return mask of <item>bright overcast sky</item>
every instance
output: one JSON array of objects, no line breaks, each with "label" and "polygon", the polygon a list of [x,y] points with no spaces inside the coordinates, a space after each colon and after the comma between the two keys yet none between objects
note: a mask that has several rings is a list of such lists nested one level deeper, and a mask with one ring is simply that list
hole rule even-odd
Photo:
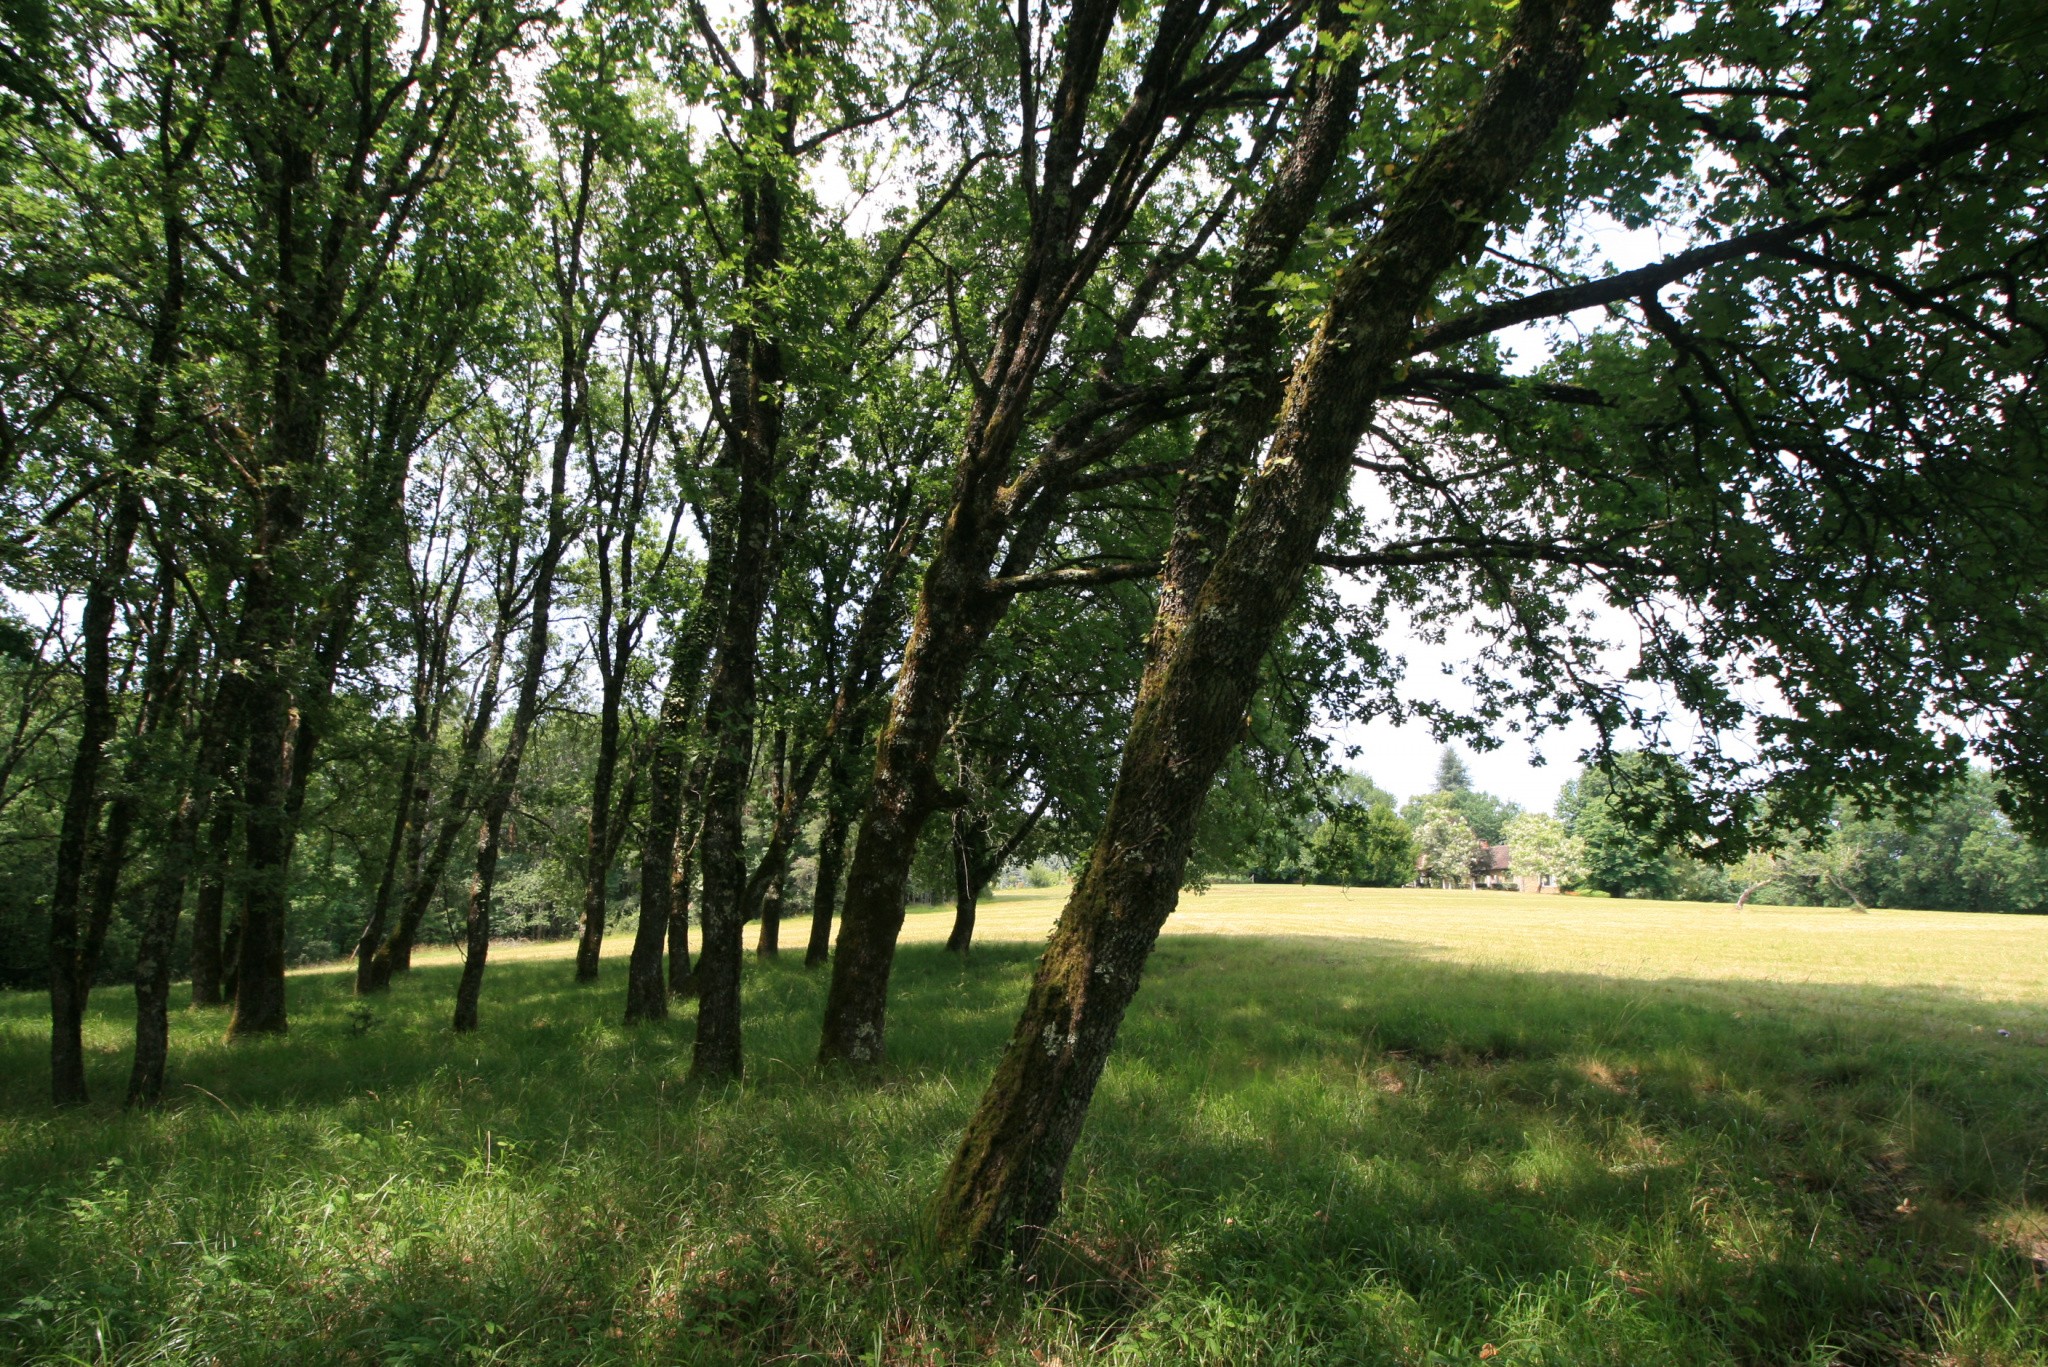
[{"label": "bright overcast sky", "polygon": [[[1500,733],[1501,746],[1485,753],[1460,745],[1476,787],[1533,810],[1551,810],[1562,782],[1578,774],[1580,756],[1596,739],[1595,728],[1583,721],[1532,740],[1524,734]],[[1379,719],[1367,724],[1343,723],[1318,729],[1340,746],[1359,748],[1356,758],[1332,757],[1345,767],[1360,770],[1401,800],[1432,790],[1442,746],[1419,721],[1403,725]],[[1405,696],[1456,704],[1469,700],[1469,692],[1441,672],[1445,663],[1461,674],[1478,648],[1452,637],[1437,646],[1396,628],[1387,644],[1393,653],[1406,658]],[[1598,256],[1585,264],[1589,273],[1602,263],[1610,270],[1629,270],[1662,258],[1682,244],[1664,241],[1655,231],[1634,231],[1610,224],[1594,228],[1588,239]],[[1549,332],[1595,327],[1605,312],[1594,308],[1541,327],[1525,326],[1500,334],[1511,371],[1532,371],[1549,352]],[[1625,649],[1632,641],[1625,620],[1615,620],[1614,642]]]}]

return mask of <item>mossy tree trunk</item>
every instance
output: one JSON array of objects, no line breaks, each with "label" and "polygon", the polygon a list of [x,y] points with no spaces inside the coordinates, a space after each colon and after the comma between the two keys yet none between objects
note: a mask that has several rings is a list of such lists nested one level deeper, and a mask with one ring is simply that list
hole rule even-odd
[{"label": "mossy tree trunk", "polygon": [[52,1099],[58,1106],[82,1105],[87,1099],[82,1038],[82,1019],[91,971],[86,951],[93,936],[82,912],[88,900],[86,886],[107,745],[113,739],[117,718],[111,687],[111,643],[117,607],[141,513],[141,501],[130,480],[122,479],[118,484],[99,559],[88,586],[81,622],[80,723],[61,816],[49,916]]},{"label": "mossy tree trunk", "polygon": [[[1016,454],[1036,399],[1037,384],[1073,303],[1140,206],[1151,180],[1122,171],[1151,159],[1169,118],[1190,116],[1175,106],[1178,90],[1225,88],[1287,33],[1289,24],[1270,24],[1241,47],[1199,64],[1204,46],[1215,41],[1209,12],[1185,0],[1166,0],[1153,17],[1155,27],[1119,109],[1103,109],[1096,95],[1118,7],[1103,0],[1080,0],[1065,15],[1057,90],[1043,142],[1027,136],[1023,172],[1031,219],[1029,235],[987,361],[980,369],[954,474],[952,499],[924,578],[888,715],[883,723],[842,907],[819,1048],[820,1063],[872,1067],[882,1062],[888,987],[912,863],[926,822],[946,804],[935,765],[974,660],[1012,598],[990,579],[1007,535],[1036,539],[1014,515],[1054,478],[1047,466],[1013,479]],[[1111,131],[1091,139],[1096,118]]]},{"label": "mossy tree trunk", "polygon": [[1160,619],[1104,825],[1039,966],[1013,1035],[963,1138],[934,1206],[941,1241],[978,1262],[1030,1261],[1060,1205],[1065,1171],[1097,1084],[1156,937],[1176,903],[1197,818],[1214,775],[1237,743],[1267,649],[1298,598],[1320,538],[1346,491],[1353,452],[1383,387],[1407,352],[1412,324],[1438,276],[1473,249],[1494,208],[1550,140],[1580,85],[1589,41],[1607,20],[1607,0],[1524,0],[1492,75],[1467,119],[1427,150],[1404,180],[1379,230],[1336,280],[1331,302],[1291,378],[1267,459],[1248,487],[1230,537],[1183,614]]}]

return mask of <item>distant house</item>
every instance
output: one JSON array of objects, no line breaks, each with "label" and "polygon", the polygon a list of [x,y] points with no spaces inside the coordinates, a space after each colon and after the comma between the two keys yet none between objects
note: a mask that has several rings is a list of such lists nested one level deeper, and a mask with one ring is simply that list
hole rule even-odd
[{"label": "distant house", "polygon": [[1505,844],[1494,844],[1487,847],[1483,871],[1475,867],[1475,885],[1487,888],[1506,888],[1515,886],[1517,882],[1510,874],[1511,862],[1510,847]]},{"label": "distant house", "polygon": [[[1531,874],[1516,875],[1512,873],[1511,847],[1505,844],[1487,845],[1484,865],[1474,870],[1471,885],[1476,888],[1516,890],[1525,893],[1560,893],[1563,889],[1547,876]],[[1435,880],[1428,875],[1422,857],[1417,857],[1415,886],[1436,886]]]},{"label": "distant house", "polygon": [[[1535,878],[1516,879],[1510,875],[1511,863],[1510,847],[1502,843],[1486,846],[1485,864],[1476,866],[1471,872],[1472,886],[1479,888],[1502,889],[1519,887],[1523,891],[1538,891]],[[1434,881],[1427,873],[1423,859],[1418,855],[1416,863],[1417,876],[1415,881],[1418,886],[1432,886]]]}]

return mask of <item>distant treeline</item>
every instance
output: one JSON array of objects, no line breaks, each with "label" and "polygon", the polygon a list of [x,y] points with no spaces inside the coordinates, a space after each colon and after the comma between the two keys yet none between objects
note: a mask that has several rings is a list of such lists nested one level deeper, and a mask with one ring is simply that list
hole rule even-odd
[{"label": "distant treeline", "polygon": [[[1858,813],[1845,802],[1823,829],[1785,831],[1778,845],[1726,863],[1667,839],[1654,828],[1656,801],[1628,788],[1655,782],[1635,756],[1623,756],[1614,774],[1590,767],[1563,786],[1554,816],[1524,812],[1514,803],[1474,789],[1457,752],[1446,749],[1434,790],[1402,806],[1362,774],[1340,773],[1323,786],[1316,804],[1274,824],[1248,848],[1252,856],[1236,874],[1261,882],[1396,886],[1421,881],[1450,885],[1544,875],[1569,890],[1613,897],[1992,912],[2048,913],[2048,852],[2019,833],[1999,805],[1997,780],[1976,771],[1919,808]],[[1505,844],[1509,854],[1504,878],[1489,852]]]}]

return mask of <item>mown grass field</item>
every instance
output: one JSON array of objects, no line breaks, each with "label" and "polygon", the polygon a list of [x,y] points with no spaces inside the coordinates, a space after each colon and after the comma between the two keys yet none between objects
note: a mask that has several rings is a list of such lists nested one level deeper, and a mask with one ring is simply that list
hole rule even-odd
[{"label": "mown grass field", "polygon": [[297,974],[291,1036],[226,1047],[218,1015],[175,1017],[172,1105],[154,1116],[121,1114],[128,993],[100,990],[88,1034],[96,1105],[64,1116],[46,1109],[44,1001],[31,993],[0,996],[0,1361],[176,1362],[1613,1363],[2048,1364],[2048,919],[1582,901],[1508,895],[1221,887],[1185,901],[1127,1024],[1072,1171],[1068,1209],[1035,1282],[955,1277],[924,1252],[922,1209],[1006,1032],[1058,894],[1006,894],[984,907],[982,946],[966,966],[942,953],[943,914],[913,915],[896,980],[889,1072],[877,1086],[820,1078],[809,1065],[823,980],[792,962],[748,965],[748,1081],[708,1094],[684,1086],[690,1023],[622,1029],[620,963],[595,992],[572,986],[566,945],[495,949],[478,1036],[446,1031],[455,964],[439,954],[364,1012],[338,969]]}]

